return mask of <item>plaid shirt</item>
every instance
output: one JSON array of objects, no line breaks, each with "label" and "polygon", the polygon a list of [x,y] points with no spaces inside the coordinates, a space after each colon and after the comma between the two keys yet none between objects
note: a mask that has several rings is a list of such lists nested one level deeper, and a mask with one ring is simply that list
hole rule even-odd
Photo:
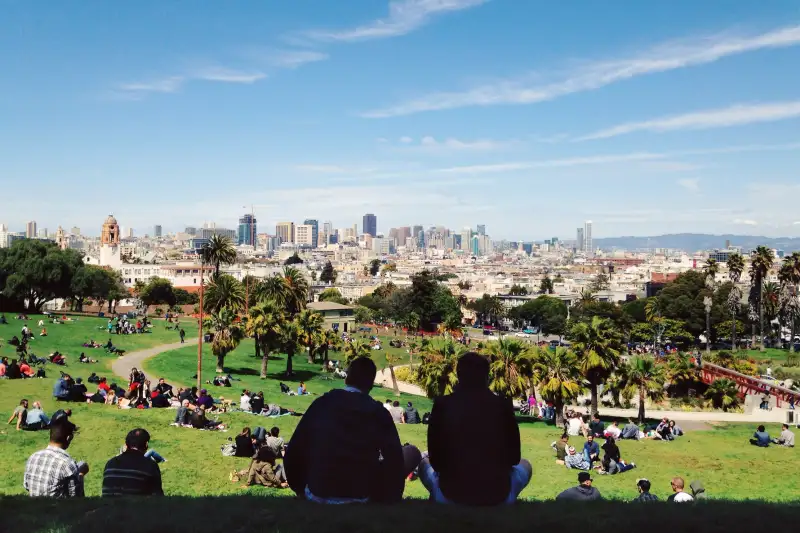
[{"label": "plaid shirt", "polygon": [[79,473],[77,464],[66,451],[54,446],[49,446],[45,449],[34,453],[27,462],[24,477],[24,487],[32,497],[52,497],[57,498],[80,497],[84,496],[83,480]]}]

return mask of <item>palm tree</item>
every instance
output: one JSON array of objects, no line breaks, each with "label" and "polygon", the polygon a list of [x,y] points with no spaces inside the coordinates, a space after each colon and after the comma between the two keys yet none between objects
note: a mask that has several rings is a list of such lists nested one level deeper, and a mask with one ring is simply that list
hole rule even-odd
[{"label": "palm tree", "polygon": [[662,315],[660,299],[654,297],[649,299],[645,307],[645,318],[647,322],[653,325],[654,339],[654,344],[653,346],[654,352],[657,352],[664,329],[664,323]]},{"label": "palm tree", "polygon": [[773,264],[774,259],[771,250],[764,246],[758,246],[751,256],[750,278],[751,276],[751,295],[750,299],[751,311],[751,317],[756,309],[759,322],[759,328],[761,349],[764,350],[764,333],[763,328],[764,324],[763,285],[767,275]]},{"label": "palm tree", "polygon": [[400,393],[398,384],[394,370],[394,365],[399,362],[400,362],[400,358],[398,356],[394,355],[387,351],[385,355],[387,366],[390,372],[391,377],[393,386],[393,391],[395,396],[399,397]]},{"label": "palm tree", "polygon": [[214,265],[216,275],[220,275],[220,268],[221,264],[233,264],[236,260],[237,254],[232,240],[228,237],[216,234],[210,237],[209,241],[201,250],[203,257],[203,262]]},{"label": "palm tree", "polygon": [[281,347],[282,332],[281,326],[285,321],[285,316],[281,307],[271,300],[267,300],[250,308],[246,328],[247,335],[254,337],[259,346],[262,358],[260,377],[264,380],[267,376],[268,365],[270,354]]},{"label": "palm tree", "polygon": [[287,311],[292,315],[298,313],[306,307],[308,296],[308,283],[298,269],[288,266],[284,268],[282,277],[283,277],[285,288]]},{"label": "palm tree", "polygon": [[243,308],[245,303],[245,293],[244,288],[240,282],[233,277],[227,274],[222,274],[218,275],[213,275],[204,292],[204,312],[213,313],[225,307],[237,312]]},{"label": "palm tree", "polygon": [[769,324],[768,330],[772,330],[771,324],[779,315],[781,304],[781,288],[777,283],[771,282],[767,282],[763,284],[763,293],[762,297],[763,303],[763,313],[766,319],[767,324]]},{"label": "palm tree", "polygon": [[212,352],[217,358],[217,366],[216,371],[220,373],[224,372],[224,364],[225,356],[238,346],[243,336],[243,331],[241,326],[237,321],[236,313],[227,307],[223,307],[204,320],[204,329],[213,333],[212,348]]},{"label": "palm tree", "polygon": [[324,330],[320,338],[319,346],[322,350],[324,355],[323,362],[327,363],[329,356],[329,350],[333,349],[338,351],[341,347],[342,339],[334,330]]},{"label": "palm tree", "polygon": [[634,397],[626,389],[628,383],[629,363],[622,362],[607,380],[604,389],[612,397],[613,403],[615,408],[622,408],[621,398],[629,402]]},{"label": "palm tree", "polygon": [[731,341],[733,350],[737,351],[736,338],[736,321],[741,305],[742,293],[738,285],[741,279],[742,274],[744,270],[744,262],[742,256],[737,253],[729,255],[727,263],[729,274],[729,279],[733,285],[729,294],[727,304],[728,309],[731,315],[732,325],[732,334]]},{"label": "palm tree", "polygon": [[691,360],[690,356],[686,353],[680,352],[669,357],[667,371],[667,375],[670,382],[675,385],[685,385],[696,381],[697,375],[697,367]]},{"label": "palm tree", "polygon": [[710,385],[705,394],[707,398],[711,400],[715,408],[720,408],[726,412],[730,409],[738,406],[740,401],[738,388],[736,384],[733,380],[726,378],[716,380]]},{"label": "palm tree", "polygon": [[530,346],[512,338],[504,337],[495,342],[491,343],[485,353],[490,362],[490,389],[497,394],[510,398],[514,398],[526,391],[530,385],[530,381],[533,371],[533,355]]},{"label": "palm tree", "polygon": [[663,366],[658,364],[653,356],[650,355],[634,356],[630,361],[628,369],[628,394],[634,393],[638,394],[639,405],[638,414],[638,420],[640,424],[645,422],[645,404],[648,399],[655,401],[659,400],[663,397],[664,391],[663,387],[666,380],[666,373]]},{"label": "palm tree", "polygon": [[301,333],[300,340],[301,344],[308,348],[308,359],[309,363],[313,363],[315,358],[316,343],[320,334],[323,330],[325,324],[323,316],[319,313],[313,310],[305,309],[298,315],[296,320]]},{"label": "palm tree", "polygon": [[280,332],[281,346],[287,357],[285,376],[290,377],[293,373],[293,357],[300,345],[301,331],[296,321],[290,320],[285,320],[281,323]]},{"label": "palm tree", "polygon": [[371,355],[371,349],[370,345],[359,339],[355,339],[345,345],[344,350],[344,357],[345,361],[348,365],[356,359],[360,357],[365,357],[369,358]]},{"label": "palm tree", "polygon": [[704,296],[703,300],[706,316],[706,330],[705,334],[706,338],[706,352],[710,354],[711,348],[711,312],[713,305],[713,296],[716,283],[715,278],[719,271],[719,266],[716,260],[712,258],[709,258],[704,267],[705,283],[711,294]]},{"label": "palm tree", "polygon": [[578,357],[581,371],[588,382],[591,393],[591,404],[592,414],[596,414],[598,410],[598,388],[609,376],[619,364],[621,353],[623,349],[622,336],[610,320],[594,316],[590,322],[579,322],[572,327],[570,334],[574,350]]},{"label": "palm tree", "polygon": [[585,288],[580,290],[580,297],[577,305],[584,307],[587,305],[597,302],[597,298],[593,291],[589,288]]},{"label": "palm tree", "polygon": [[286,309],[286,287],[283,277],[278,275],[274,275],[264,279],[254,288],[255,298],[257,302],[262,302],[268,300],[275,302],[281,309]]},{"label": "palm tree", "polygon": [[418,382],[429,398],[450,394],[457,383],[456,367],[458,359],[466,350],[462,344],[456,343],[451,339],[441,339],[428,344],[420,355],[420,363],[417,369]]},{"label": "palm tree", "polygon": [[782,325],[788,323],[790,331],[790,353],[794,353],[794,342],[796,323],[800,316],[800,301],[798,298],[798,283],[800,283],[800,252],[795,252],[790,256],[785,258],[782,266],[779,272],[779,278],[781,285],[781,308],[780,312]]},{"label": "palm tree", "polygon": [[577,357],[574,352],[558,346],[557,350],[539,349],[535,355],[534,372],[534,380],[546,400],[552,402],[556,412],[556,427],[562,427],[564,422],[564,405],[578,397],[583,388],[581,384],[582,378]]}]

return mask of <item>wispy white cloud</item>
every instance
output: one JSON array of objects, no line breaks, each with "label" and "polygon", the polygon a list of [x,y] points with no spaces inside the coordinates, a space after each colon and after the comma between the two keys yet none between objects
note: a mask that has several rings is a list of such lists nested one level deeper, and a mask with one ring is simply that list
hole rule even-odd
[{"label": "wispy white cloud", "polygon": [[405,144],[409,144],[413,143],[413,138],[406,136],[404,136],[399,139],[399,142]]},{"label": "wispy white cloud", "polygon": [[680,179],[677,183],[682,187],[689,191],[694,192],[698,192],[700,188],[699,185],[699,179],[695,178],[686,178],[684,179]]},{"label": "wispy white cloud", "polygon": [[[395,146],[395,148],[408,152],[409,151],[434,154],[441,154],[465,152],[483,152],[496,150],[511,147],[517,141],[500,141],[488,139],[470,140],[462,140],[454,138],[447,138],[440,140],[432,136],[424,136],[416,142],[413,138],[408,136],[399,138],[400,147]],[[377,141],[381,143],[386,143],[386,139],[380,140]]]},{"label": "wispy white cloud", "polygon": [[628,154],[621,154],[579,157],[547,160],[479,165],[460,166],[438,169],[436,172],[458,174],[475,174],[516,171],[538,168],[554,168],[604,164],[661,159],[665,158],[665,154],[649,153],[632,153]]},{"label": "wispy white cloud", "polygon": [[192,75],[193,79],[218,82],[250,84],[266,78],[268,74],[255,70],[239,70],[216,66],[210,66],[195,71]]},{"label": "wispy white cloud", "polygon": [[[800,25],[781,28],[757,35],[739,36],[724,34],[697,39],[668,42],[654,47],[643,54],[627,58],[584,62],[576,68],[564,73],[534,76],[537,81],[530,82],[530,78],[514,80],[504,80],[462,91],[433,93],[385,108],[365,112],[360,115],[367,118],[385,118],[429,111],[475,106],[486,106],[508,104],[530,104],[554,99],[569,94],[595,90],[614,83],[640,76],[711,63],[726,57],[758,50],[797,46],[800,42]],[[554,80],[544,83],[538,81],[542,78]]]},{"label": "wispy white cloud", "polygon": [[750,219],[735,219],[734,221],[733,219],[733,224],[739,225],[756,226],[758,225],[758,221]]},{"label": "wispy white cloud", "polygon": [[266,48],[262,47],[247,48],[242,54],[255,63],[277,68],[290,69],[294,69],[306,64],[327,60],[329,55],[323,52],[313,50]]},{"label": "wispy white cloud", "polygon": [[800,100],[797,101],[777,102],[762,104],[740,104],[718,109],[707,110],[638,122],[632,122],[623,124],[606,129],[575,139],[579,141],[608,138],[639,131],[662,132],[680,130],[706,129],[737,126],[755,123],[776,121],[800,117]]},{"label": "wispy white cloud", "polygon": [[118,86],[118,90],[123,92],[138,93],[173,93],[179,91],[186,79],[182,76],[172,76],[164,78],[149,81],[139,82],[122,83]]},{"label": "wispy white cloud", "polygon": [[488,2],[488,0],[394,0],[389,3],[389,14],[384,18],[374,20],[364,25],[353,28],[340,30],[314,30],[302,33],[304,37],[320,41],[329,41],[350,42],[399,36],[408,34],[431,21],[434,17],[447,13],[472,8]]}]

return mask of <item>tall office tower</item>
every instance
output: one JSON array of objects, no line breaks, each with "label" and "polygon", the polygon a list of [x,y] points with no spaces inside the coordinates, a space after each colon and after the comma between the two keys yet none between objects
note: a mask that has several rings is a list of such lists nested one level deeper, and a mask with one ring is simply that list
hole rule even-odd
[{"label": "tall office tower", "polygon": [[584,251],[584,245],[585,241],[584,228],[577,228],[576,243],[576,250],[579,251]]},{"label": "tall office tower", "polygon": [[294,243],[299,246],[312,247],[313,239],[314,226],[307,224],[297,224],[295,230]]},{"label": "tall office tower", "polygon": [[253,214],[244,214],[239,218],[239,222],[237,236],[237,244],[242,245],[256,246],[257,224],[257,220]]},{"label": "tall office tower", "polygon": [[134,228],[128,228],[127,231],[127,238],[133,238],[134,236]]},{"label": "tall office tower", "polygon": [[477,225],[477,234],[481,236],[485,236],[486,234],[486,229],[484,224],[481,224]]},{"label": "tall office tower", "polygon": [[374,237],[377,235],[377,219],[374,214],[368,213],[363,216],[362,226],[362,230],[364,234],[368,234]]},{"label": "tall office tower", "polygon": [[37,225],[35,221],[31,221],[27,223],[26,230],[26,238],[31,239],[31,238],[35,238],[37,235]]},{"label": "tall office tower", "polygon": [[419,225],[414,225],[411,232],[411,236],[414,240],[418,240],[419,233],[423,230],[423,226]]},{"label": "tall office tower", "polygon": [[594,252],[592,238],[592,221],[585,221],[584,228],[584,248],[587,254],[591,256]]},{"label": "tall office tower", "polygon": [[162,237],[162,226],[160,225],[155,225],[154,228],[154,236],[155,238],[159,238]]},{"label": "tall office tower", "polygon": [[465,227],[461,232],[461,249],[464,251],[469,252],[471,249],[472,232],[471,228]]},{"label": "tall office tower", "polygon": [[70,231],[71,234],[76,236],[80,236],[81,234],[80,228],[78,227],[72,227]]},{"label": "tall office tower", "polygon": [[331,243],[331,237],[335,235],[335,231],[333,225],[331,221],[326,221],[323,225],[323,231],[326,237],[325,241],[321,244],[327,244]]},{"label": "tall office tower", "polygon": [[190,236],[195,236],[197,232],[197,228],[195,227],[185,227],[185,233],[189,235]]},{"label": "tall office tower", "polygon": [[281,239],[281,243],[293,243],[295,234],[295,224],[292,222],[281,222],[276,225],[276,236]]},{"label": "tall office tower", "polygon": [[411,227],[399,227],[397,235],[398,246],[405,246],[407,241],[411,236]]},{"label": "tall office tower", "polygon": [[317,248],[319,245],[319,225],[318,220],[312,219],[306,219],[304,222],[305,225],[309,225],[313,227],[312,234],[312,245],[311,243],[312,248]]},{"label": "tall office tower", "polygon": [[425,235],[425,231],[421,229],[420,230],[417,235],[417,243],[418,249],[422,250],[425,248],[426,240]]},{"label": "tall office tower", "polygon": [[358,241],[359,231],[358,233],[358,228],[357,224],[354,224],[352,228],[352,232],[354,237],[356,241]]}]

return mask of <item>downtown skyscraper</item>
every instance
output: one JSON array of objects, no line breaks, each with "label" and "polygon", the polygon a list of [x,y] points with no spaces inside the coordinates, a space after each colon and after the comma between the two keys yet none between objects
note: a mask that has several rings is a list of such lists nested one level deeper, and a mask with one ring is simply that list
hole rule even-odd
[{"label": "downtown skyscraper", "polygon": [[362,227],[362,231],[364,234],[368,234],[373,237],[377,236],[377,219],[375,215],[371,213],[363,215]]}]

